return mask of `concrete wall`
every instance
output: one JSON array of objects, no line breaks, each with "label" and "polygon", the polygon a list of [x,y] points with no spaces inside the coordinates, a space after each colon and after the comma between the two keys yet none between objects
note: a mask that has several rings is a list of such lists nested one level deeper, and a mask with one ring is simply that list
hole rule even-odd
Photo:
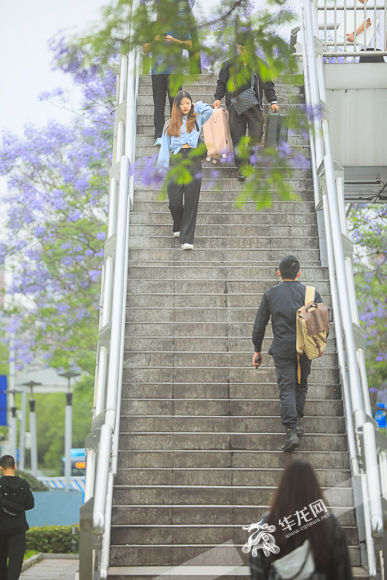
[{"label": "concrete wall", "polygon": [[79,522],[79,510],[83,502],[83,493],[74,491],[67,492],[60,490],[55,490],[47,492],[33,492],[35,500],[35,508],[26,512],[27,521],[30,527],[36,526],[53,525],[71,525]]},{"label": "concrete wall", "polygon": [[327,102],[329,109],[329,121],[332,152],[333,158],[345,167],[352,167],[367,166],[380,167],[387,166],[387,63],[368,64],[324,64],[324,71]]}]

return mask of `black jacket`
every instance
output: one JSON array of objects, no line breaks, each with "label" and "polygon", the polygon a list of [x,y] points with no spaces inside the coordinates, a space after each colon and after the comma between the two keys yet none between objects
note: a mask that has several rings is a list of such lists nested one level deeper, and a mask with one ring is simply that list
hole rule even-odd
[{"label": "black jacket", "polygon": [[[262,342],[265,334],[265,330],[271,315],[272,326],[272,330],[274,338],[268,353],[275,354],[291,352],[295,352],[296,348],[296,311],[303,306],[305,301],[306,286],[298,281],[285,281],[266,290],[261,301],[254,325],[253,330],[252,338],[256,352],[261,352]],[[317,291],[315,293],[315,302],[322,303],[321,297]]]},{"label": "black jacket", "polygon": [[[327,520],[331,539],[330,560],[327,564],[326,571],[319,574],[315,572],[311,575],[311,580],[320,579],[325,576],[325,580],[352,580],[352,570],[346,540],[342,529],[334,515],[330,513],[330,517]],[[265,556],[262,549],[258,549],[257,554],[254,558],[250,552],[250,558],[251,580],[269,580],[269,575],[273,577],[270,558]]]},{"label": "black jacket", "polygon": [[[218,78],[216,91],[214,95],[216,100],[221,100],[226,94],[226,106],[228,110],[231,105],[231,99],[246,90],[251,86],[251,74],[246,83],[239,86],[232,93],[227,89],[227,85],[229,78],[239,71],[244,66],[239,56],[228,60],[223,63]],[[263,82],[259,75],[256,73],[254,89],[259,102],[260,109],[263,109],[263,91],[269,103],[276,102],[277,100],[273,81]],[[248,64],[249,71],[252,71]]]},{"label": "black jacket", "polygon": [[[26,518],[25,511],[34,508],[35,502],[29,483],[24,479],[17,476],[4,476],[0,478],[0,535],[10,535],[23,533],[29,529],[29,528]],[[15,516],[8,515],[1,508],[1,495],[8,490],[14,490],[23,487],[24,487],[24,510],[19,515]]]}]

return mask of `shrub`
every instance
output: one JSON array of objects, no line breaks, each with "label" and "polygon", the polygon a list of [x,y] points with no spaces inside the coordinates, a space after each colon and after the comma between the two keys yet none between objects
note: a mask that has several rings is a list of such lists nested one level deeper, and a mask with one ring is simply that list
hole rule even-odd
[{"label": "shrub", "polygon": [[[74,550],[77,554],[79,550],[79,524],[75,524],[74,526],[55,526],[31,527],[26,533],[26,550],[32,550],[40,553],[73,553],[73,540],[75,541]],[[75,527],[75,535],[72,534],[72,527]]]},{"label": "shrub", "polygon": [[49,491],[49,489],[46,485],[41,482],[31,474],[16,469],[15,471],[15,475],[20,477],[24,479],[30,484],[32,492],[33,491]]}]

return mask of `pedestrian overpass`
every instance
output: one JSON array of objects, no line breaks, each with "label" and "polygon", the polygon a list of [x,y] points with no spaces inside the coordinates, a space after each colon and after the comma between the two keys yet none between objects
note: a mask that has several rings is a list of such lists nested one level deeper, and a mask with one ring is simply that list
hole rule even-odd
[{"label": "pedestrian overpass", "polygon": [[[279,418],[275,371],[268,356],[257,373],[251,366],[251,327],[262,293],[275,282],[275,268],[284,253],[296,253],[301,261],[304,281],[315,282],[334,315],[327,353],[312,365],[302,445],[292,456],[309,460],[316,470],[329,506],[339,519],[347,537],[354,577],[386,579],[387,441],[372,418],[365,363],[365,340],[359,322],[352,266],[352,244],[346,229],[345,200],[386,201],[387,164],[384,143],[386,117],[369,106],[385,100],[387,85],[383,64],[360,64],[348,61],[359,56],[336,37],[342,11],[355,11],[350,6],[304,0],[295,51],[302,64],[303,75],[283,75],[276,83],[282,111],[305,103],[314,113],[310,136],[292,135],[288,145],[303,147],[311,162],[310,170],[295,169],[291,182],[301,201],[282,202],[275,197],[271,209],[255,213],[252,201],[239,210],[233,205],[239,185],[234,167],[224,164],[219,169],[220,194],[213,188],[212,168],[205,163],[195,251],[187,256],[172,238],[167,204],[158,200],[159,193],[154,186],[135,186],[130,168],[136,158],[153,154],[150,78],[140,76],[141,60],[137,50],[122,58],[117,93],[113,166],[110,171],[108,238],[105,247],[92,431],[87,440],[85,503],[81,510],[80,579],[117,578],[148,579],[163,575],[206,578],[249,576],[248,555],[241,551],[249,536],[241,528],[259,520],[289,459],[279,449],[284,437]],[[216,76],[202,74],[189,90],[194,98],[211,102]],[[344,48],[348,62],[325,62],[343,58]],[[267,352],[270,335],[263,345]]]}]

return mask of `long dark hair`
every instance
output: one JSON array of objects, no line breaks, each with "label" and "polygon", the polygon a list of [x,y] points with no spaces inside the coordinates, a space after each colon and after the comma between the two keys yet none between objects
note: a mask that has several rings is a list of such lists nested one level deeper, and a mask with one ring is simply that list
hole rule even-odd
[{"label": "long dark hair", "polygon": [[[329,566],[330,554],[330,543],[327,519],[322,519],[319,513],[320,521],[302,530],[297,527],[297,518],[294,513],[308,507],[308,519],[315,520],[309,507],[314,502],[321,500],[326,504],[315,473],[309,462],[297,459],[287,465],[283,473],[278,486],[270,502],[271,507],[269,515],[265,521],[270,525],[276,525],[276,530],[273,534],[276,544],[280,549],[279,553],[269,555],[272,561],[281,558],[303,544],[305,540],[309,539],[314,559],[316,570],[324,570]],[[289,531],[282,528],[278,521],[284,522],[284,517],[293,519],[296,525],[291,530],[299,529],[298,533],[288,537]]]},{"label": "long dark hair", "polygon": [[[168,136],[172,136],[179,137],[180,133],[180,128],[183,123],[183,115],[180,108],[180,104],[183,98],[188,98],[192,103],[192,99],[190,94],[186,90],[181,90],[175,96],[170,120],[167,122],[165,130]],[[190,133],[194,128],[195,124],[195,120],[197,116],[194,112],[194,107],[191,106],[191,108],[187,116],[186,127],[187,133]]]}]

